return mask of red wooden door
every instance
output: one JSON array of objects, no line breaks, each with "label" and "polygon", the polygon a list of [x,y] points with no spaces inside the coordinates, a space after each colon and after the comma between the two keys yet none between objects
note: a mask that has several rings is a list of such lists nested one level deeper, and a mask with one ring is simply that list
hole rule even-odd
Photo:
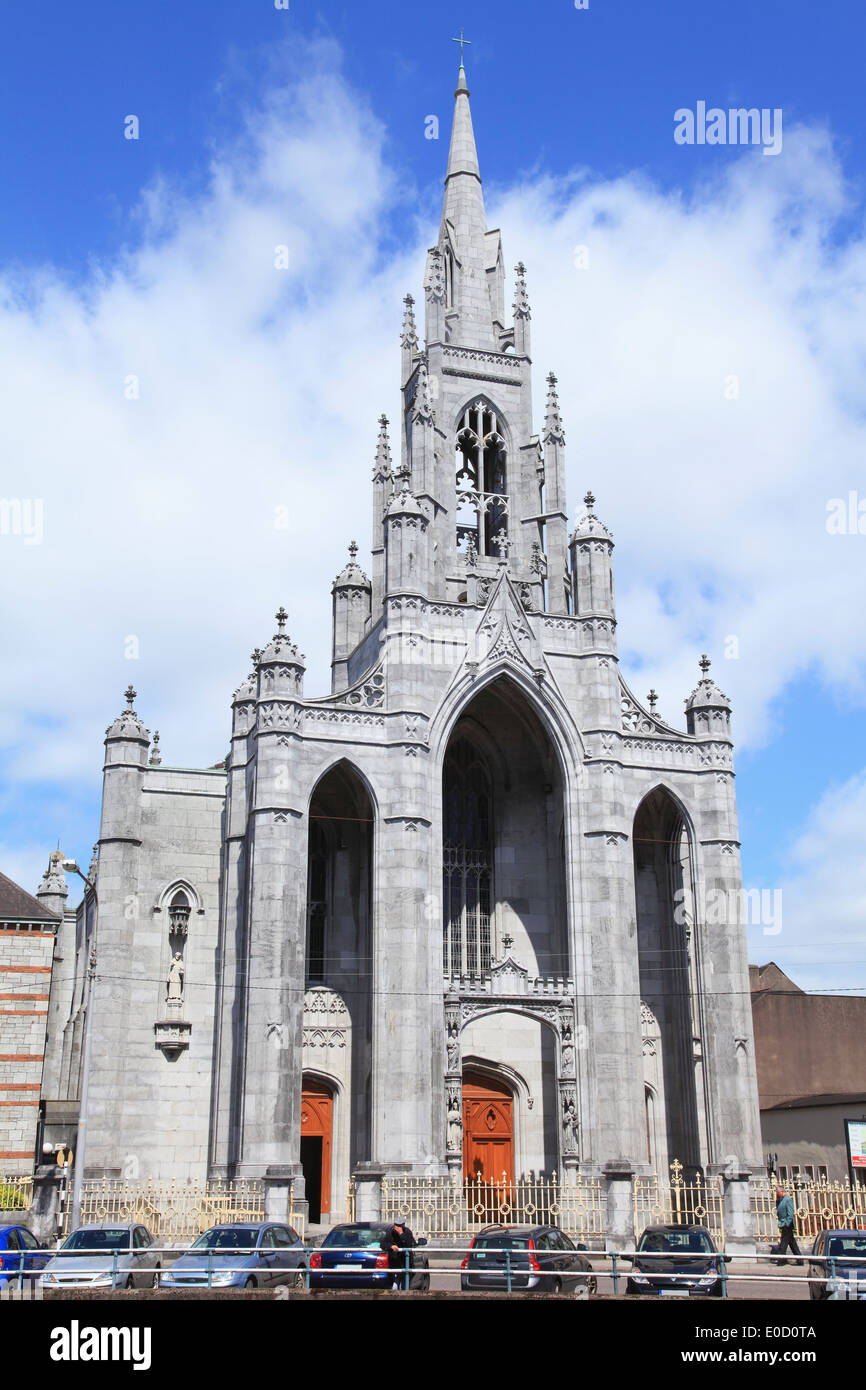
[{"label": "red wooden door", "polygon": [[513,1150],[513,1095],[504,1084],[482,1074],[467,1071],[464,1075],[463,1088],[464,1155],[464,1177],[468,1179],[482,1179],[498,1182],[513,1180],[514,1163]]},{"label": "red wooden door", "polygon": [[[332,1135],[333,1095],[322,1083],[308,1078],[303,1082],[301,1112],[301,1135],[303,1152],[305,1139],[321,1140],[320,1146],[307,1146],[312,1157],[313,1152],[321,1151],[321,1167],[318,1186],[320,1212],[330,1212],[331,1139]],[[316,1167],[320,1163],[317,1156]]]}]

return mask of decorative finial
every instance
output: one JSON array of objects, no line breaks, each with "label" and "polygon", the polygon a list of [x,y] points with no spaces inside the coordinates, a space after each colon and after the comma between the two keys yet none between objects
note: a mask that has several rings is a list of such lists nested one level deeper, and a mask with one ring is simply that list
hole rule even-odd
[{"label": "decorative finial", "polygon": [[161,755],[159,745],[159,740],[160,736],[158,730],[155,730],[153,738],[153,743],[149,759],[149,766],[157,766],[161,765]]},{"label": "decorative finial", "polygon": [[352,563],[354,563],[358,550],[358,544],[353,540],[349,543],[348,550]]},{"label": "decorative finial", "polygon": [[560,411],[556,387],[557,379],[554,373],[550,372],[547,377],[548,388],[543,435],[544,443],[551,442],[561,445],[565,444],[565,436]]},{"label": "decorative finial", "polygon": [[546,570],[546,558],[543,554],[539,540],[532,541],[532,552],[530,562],[530,568],[532,572],[537,575],[543,575]]},{"label": "decorative finial", "polygon": [[127,704],[127,712],[134,715],[134,704],[137,694],[130,682],[130,684],[124,693]]},{"label": "decorative finial", "polygon": [[698,664],[703,674],[703,679],[707,681],[711,662],[707,655],[703,653]]},{"label": "decorative finial", "polygon": [[478,560],[477,541],[476,534],[473,532],[468,535],[465,556],[465,562],[468,569],[474,568]]},{"label": "decorative finial", "polygon": [[463,56],[463,49],[465,44],[469,44],[472,42],[464,38],[462,26],[459,38],[452,38],[452,41],[460,43],[461,50],[460,53],[460,68],[462,69],[464,65]]},{"label": "decorative finial", "polygon": [[655,706],[659,697],[653,688],[651,688],[648,694],[647,699],[651,712],[654,712]]},{"label": "decorative finial", "polygon": [[526,269],[524,264],[521,260],[515,267],[516,276],[515,291],[513,306],[514,317],[530,318],[531,314],[525,278]]},{"label": "decorative finial", "polygon": [[254,667],[257,667],[261,659],[262,653],[262,649],[257,647],[253,651],[250,658]]},{"label": "decorative finial", "polygon": [[508,560],[509,552],[511,544],[506,530],[503,526],[493,538],[493,542],[496,548],[500,559]]},{"label": "decorative finial", "polygon": [[588,490],[584,498],[584,503],[589,513],[592,514],[592,508],[594,507],[596,499],[590,490]]},{"label": "decorative finial", "polygon": [[514,937],[509,933],[507,932],[503,934],[503,944],[506,954],[510,953],[512,947],[514,943]]},{"label": "decorative finial", "polygon": [[383,482],[391,477],[391,456],[388,429],[389,422],[387,415],[383,414],[379,417],[379,432],[373,471],[373,482]]},{"label": "decorative finial", "polygon": [[404,299],[404,315],[401,338],[402,347],[413,350],[417,349],[418,344],[417,331],[414,314],[414,299],[411,294],[407,294]]},{"label": "decorative finial", "polygon": [[278,626],[279,634],[283,633],[287,621],[288,615],[282,604],[275,615]]}]

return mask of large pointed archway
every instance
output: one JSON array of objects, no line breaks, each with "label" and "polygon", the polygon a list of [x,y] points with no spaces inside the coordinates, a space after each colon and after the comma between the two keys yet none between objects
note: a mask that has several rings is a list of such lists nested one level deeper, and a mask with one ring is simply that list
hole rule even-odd
[{"label": "large pointed archway", "polygon": [[653,1158],[663,1169],[676,1158],[691,1170],[705,1162],[706,1150],[702,1077],[700,1072],[701,1034],[697,972],[691,835],[681,806],[665,787],[658,786],[643,799],[635,815],[633,832],[635,888],[641,999],[646,1018],[643,1031],[651,1030],[643,1046],[651,1045],[654,1073],[650,1114],[663,1113],[663,1126],[657,1121],[649,1131]]}]

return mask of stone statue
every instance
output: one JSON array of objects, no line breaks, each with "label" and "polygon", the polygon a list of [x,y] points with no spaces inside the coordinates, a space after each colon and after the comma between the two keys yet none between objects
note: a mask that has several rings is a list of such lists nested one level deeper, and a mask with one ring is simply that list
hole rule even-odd
[{"label": "stone statue", "polygon": [[184,977],[185,973],[181,952],[175,952],[168,973],[166,999],[168,1003],[180,1004],[183,1000]]},{"label": "stone statue", "polygon": [[448,1095],[447,1140],[447,1147],[450,1152],[460,1152],[462,1141],[461,1096],[455,1091]]}]

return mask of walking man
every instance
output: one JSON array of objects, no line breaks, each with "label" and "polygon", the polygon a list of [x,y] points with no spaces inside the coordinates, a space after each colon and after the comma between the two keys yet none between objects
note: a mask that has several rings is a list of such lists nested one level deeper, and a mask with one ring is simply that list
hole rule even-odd
[{"label": "walking man", "polygon": [[[789,1248],[794,1256],[799,1256],[800,1252],[794,1234],[795,1211],[792,1198],[786,1194],[782,1187],[778,1187],[776,1191],[777,1207],[777,1217],[780,1233],[780,1240],[778,1245],[773,1248],[772,1253],[782,1257]],[[779,1260],[778,1263],[788,1263],[787,1260]]]}]

